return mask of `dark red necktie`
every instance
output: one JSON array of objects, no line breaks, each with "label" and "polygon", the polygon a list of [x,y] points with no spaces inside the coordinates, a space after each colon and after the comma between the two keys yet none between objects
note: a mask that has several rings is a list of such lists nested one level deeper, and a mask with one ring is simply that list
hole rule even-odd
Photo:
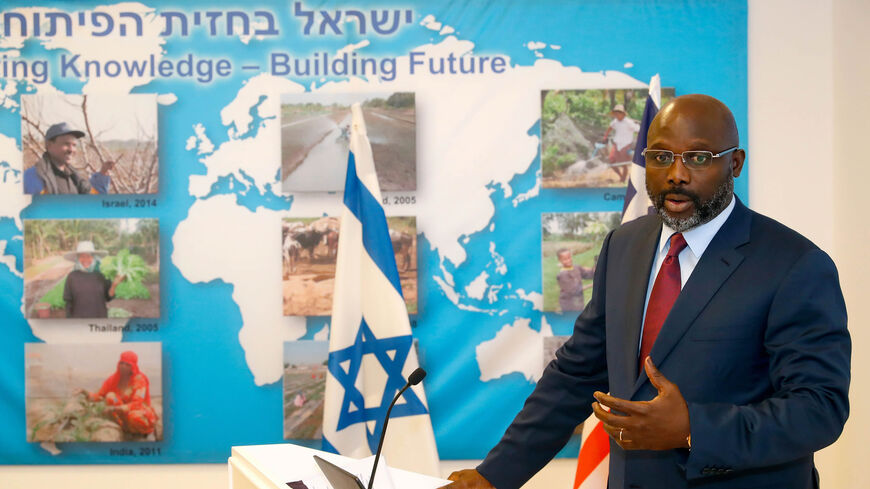
[{"label": "dark red necktie", "polygon": [[642,372],[645,359],[649,355],[658,334],[681,290],[681,273],[678,255],[687,245],[682,233],[676,233],[670,237],[670,247],[657,275],[651,292],[643,325],[643,332],[639,360],[639,368]]}]

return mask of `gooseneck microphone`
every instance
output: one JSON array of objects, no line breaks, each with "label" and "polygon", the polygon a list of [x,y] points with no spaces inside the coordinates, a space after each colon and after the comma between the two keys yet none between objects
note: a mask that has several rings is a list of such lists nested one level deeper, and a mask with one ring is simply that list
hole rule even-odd
[{"label": "gooseneck microphone", "polygon": [[404,387],[401,388],[394,398],[389,407],[385,416],[384,423],[373,465],[371,474],[368,485],[368,489],[372,489],[379,459],[385,438],[388,420],[389,420],[391,411],[393,407],[401,395],[410,387],[418,384],[423,380],[426,375],[426,371],[424,369],[417,367],[409,376],[407,382]]}]

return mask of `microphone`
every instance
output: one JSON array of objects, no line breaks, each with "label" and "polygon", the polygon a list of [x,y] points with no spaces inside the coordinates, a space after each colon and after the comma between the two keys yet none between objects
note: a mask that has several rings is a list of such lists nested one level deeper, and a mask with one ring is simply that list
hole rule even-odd
[{"label": "microphone", "polygon": [[375,477],[377,466],[385,438],[388,420],[389,420],[391,411],[393,407],[401,395],[410,387],[418,384],[423,380],[426,375],[426,371],[424,369],[417,367],[409,376],[406,384],[398,392],[391,403],[385,416],[384,423],[373,465],[372,471],[368,485],[368,489],[372,489]]}]

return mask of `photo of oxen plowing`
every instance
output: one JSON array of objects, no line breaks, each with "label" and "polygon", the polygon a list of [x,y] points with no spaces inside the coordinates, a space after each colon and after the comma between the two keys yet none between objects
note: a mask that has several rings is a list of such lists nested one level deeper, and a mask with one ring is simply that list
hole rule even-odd
[{"label": "photo of oxen plowing", "polygon": [[[331,314],[340,224],[340,219],[336,217],[298,218],[284,218],[282,225],[283,291],[283,315],[288,316],[327,316]],[[417,238],[415,217],[395,216],[387,218],[389,231],[404,297],[409,314],[417,313]]]}]

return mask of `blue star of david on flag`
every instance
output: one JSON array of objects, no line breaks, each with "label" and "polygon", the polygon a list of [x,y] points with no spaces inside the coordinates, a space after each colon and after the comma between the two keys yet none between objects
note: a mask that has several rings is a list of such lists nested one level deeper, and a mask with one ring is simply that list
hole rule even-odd
[{"label": "blue star of david on flag", "polygon": [[[377,339],[363,318],[360,324],[354,344],[347,348],[331,352],[329,356],[328,367],[331,374],[337,379],[344,390],[344,394],[337,427],[338,431],[353,424],[375,421],[374,431],[370,431],[366,425],[367,441],[372,452],[376,451],[386,412],[394,396],[407,382],[401,372],[413,343],[411,335]],[[359,374],[363,358],[367,354],[373,354],[387,374],[387,381],[378,406],[366,408],[363,395],[355,385]],[[428,412],[414,391],[409,389],[403,393],[404,404],[400,400],[393,409],[391,418],[424,414]],[[349,364],[346,372],[342,366],[348,360]]]}]

